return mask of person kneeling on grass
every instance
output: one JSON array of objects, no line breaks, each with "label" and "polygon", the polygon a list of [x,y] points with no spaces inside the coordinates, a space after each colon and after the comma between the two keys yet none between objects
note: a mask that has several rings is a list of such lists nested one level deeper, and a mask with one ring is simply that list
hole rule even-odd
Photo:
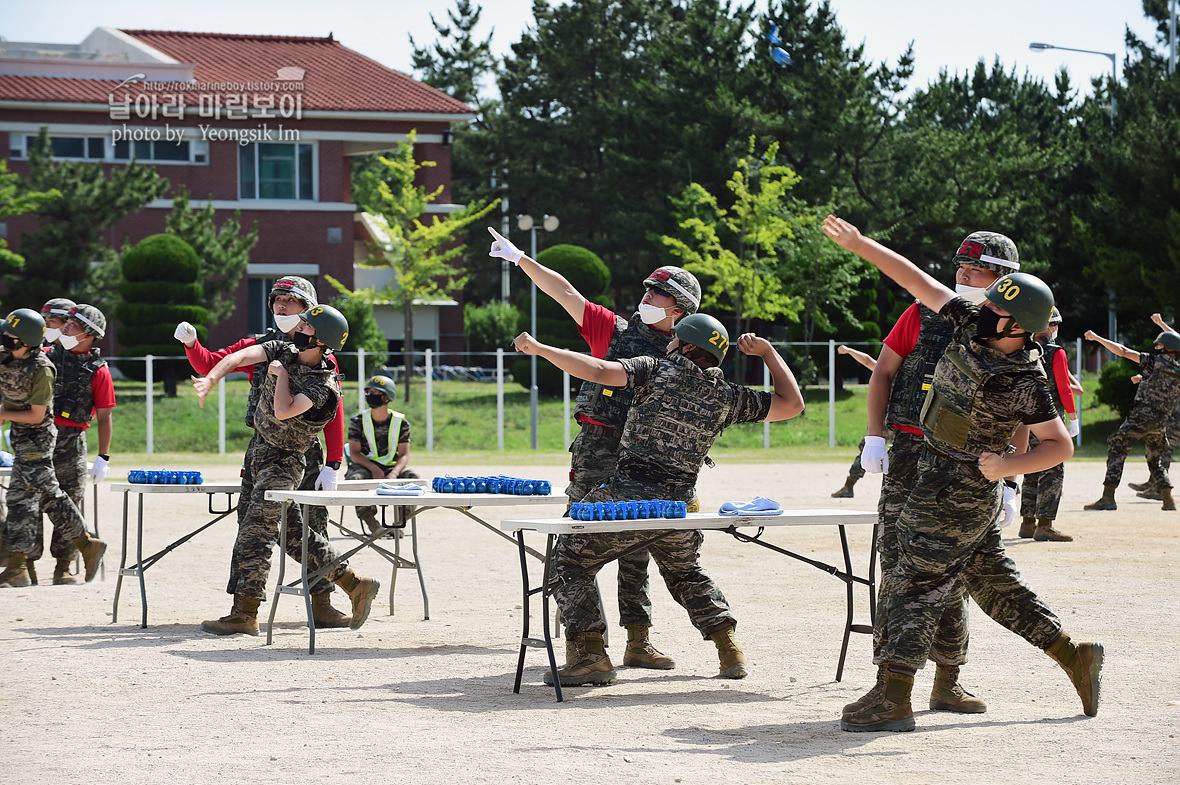
[{"label": "person kneeling on grass", "polygon": [[[677,321],[665,358],[642,356],[612,362],[541,344],[525,332],[514,341],[518,351],[539,355],[573,376],[614,388],[628,388],[635,393],[624,424],[616,473],[609,482],[589,492],[583,502],[658,499],[687,502],[695,498],[697,476],[712,444],[724,428],[737,423],[784,420],[800,414],[804,408],[803,396],[791,371],[769,342],[752,334],[741,335],[737,347],[746,354],[761,357],[769,369],[775,392],[768,393],[725,381],[720,366],[729,345],[728,332],[716,318],[697,313]],[[734,636],[737,621],[721,591],[698,563],[703,536],[700,530],[662,530],[574,535],[559,540],[553,555],[553,573],[549,586],[566,621],[567,663],[558,673],[563,686],[612,683],[617,675],[605,651],[603,637],[606,627],[595,577],[602,565],[650,538],[664,535],[648,547],[673,598],[687,610],[694,626],[718,648],[720,676],[737,680],[748,675],[744,656]]]}]

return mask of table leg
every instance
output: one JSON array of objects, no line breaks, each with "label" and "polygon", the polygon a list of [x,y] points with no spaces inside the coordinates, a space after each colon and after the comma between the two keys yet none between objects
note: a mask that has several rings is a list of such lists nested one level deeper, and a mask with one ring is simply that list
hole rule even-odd
[{"label": "table leg", "polygon": [[308,540],[310,531],[309,524],[309,509],[307,505],[301,505],[302,514],[301,529],[302,533],[301,550],[301,577],[302,593],[304,597],[309,630],[309,655],[315,654],[315,635],[316,631],[308,578]]},{"label": "table leg", "polygon": [[419,582],[424,606],[424,620],[430,620],[429,601],[428,594],[424,578],[419,552],[418,527],[417,529],[418,518],[416,514],[410,518],[409,522],[411,530],[411,543],[413,559]]},{"label": "table leg", "polygon": [[[557,536],[549,534],[547,540],[541,591],[542,601],[542,617],[544,640],[554,684],[557,702],[563,702],[562,688],[552,642],[549,618],[549,600],[551,595],[549,589],[551,575],[553,547]],[[523,551],[521,555],[522,569],[524,565],[524,556]],[[523,542],[523,531],[521,537]]]},{"label": "table leg", "polygon": [[[548,586],[550,574],[550,563],[555,536],[547,535],[547,546],[543,572],[542,585],[535,589],[531,587],[528,572],[527,555],[531,549],[527,549],[524,543],[524,530],[519,530],[515,533],[522,573],[523,595],[523,609],[522,634],[513,693],[519,694],[522,680],[526,650],[531,647],[546,649],[556,694],[556,698],[559,703],[564,701],[556,660],[553,649],[549,621],[549,597]],[[531,616],[531,596],[540,591],[542,598],[543,639],[536,639],[529,636]]]},{"label": "table leg", "polygon": [[142,615],[141,628],[147,628],[148,605],[147,604],[142,551],[143,527],[143,494],[137,494],[137,531],[136,568],[140,588],[142,605]]},{"label": "table leg", "polygon": [[[850,635],[854,632],[873,635],[873,623],[869,625],[854,624],[854,582],[850,580],[846,582],[846,620],[842,643],[835,680],[840,683],[845,662]],[[874,525],[874,544],[870,549],[870,555],[869,576],[866,582],[869,594],[871,622],[875,622],[874,593],[874,562],[876,525]],[[853,577],[853,571],[847,539],[845,526],[841,523],[838,527],[841,542],[846,574]]]},{"label": "table leg", "polygon": [[266,644],[271,646],[274,623],[278,601],[282,594],[285,576],[287,528],[287,512],[290,502],[284,500],[281,504],[279,539],[279,567],[275,591],[271,601],[271,608],[268,621],[267,639]]},{"label": "table leg", "polygon": [[118,605],[127,552],[128,520],[128,492],[124,490],[123,501],[122,524],[122,540],[120,561],[114,596],[112,615],[112,623],[117,622],[118,609]]}]

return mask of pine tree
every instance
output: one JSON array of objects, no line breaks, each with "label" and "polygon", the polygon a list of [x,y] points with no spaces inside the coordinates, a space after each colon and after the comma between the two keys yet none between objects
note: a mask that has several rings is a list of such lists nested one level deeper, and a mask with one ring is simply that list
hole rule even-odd
[{"label": "pine tree", "polygon": [[257,244],[259,237],[257,222],[249,232],[242,234],[240,210],[217,226],[214,207],[210,203],[195,212],[191,207],[187,190],[182,188],[173,201],[173,208],[167,219],[167,231],[186,241],[195,251],[201,265],[197,281],[202,286],[203,296],[202,303],[209,313],[209,324],[216,324],[229,317],[234,312],[236,291],[249,263],[250,250]]}]

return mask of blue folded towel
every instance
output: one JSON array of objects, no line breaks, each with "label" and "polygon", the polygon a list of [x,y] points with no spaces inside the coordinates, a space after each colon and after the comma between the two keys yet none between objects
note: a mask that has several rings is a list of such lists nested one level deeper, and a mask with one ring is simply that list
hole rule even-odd
[{"label": "blue folded towel", "polygon": [[416,484],[395,485],[393,484],[383,483],[376,489],[377,495],[404,496],[415,496],[422,495],[424,491],[422,487]]},{"label": "blue folded towel", "polygon": [[725,502],[719,509],[719,515],[740,516],[774,516],[783,514],[783,510],[777,502],[763,497],[756,497],[751,502]]}]

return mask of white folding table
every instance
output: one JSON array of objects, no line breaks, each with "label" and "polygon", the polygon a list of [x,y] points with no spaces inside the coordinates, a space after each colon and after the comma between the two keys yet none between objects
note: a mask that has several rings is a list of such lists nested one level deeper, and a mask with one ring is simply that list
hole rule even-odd
[{"label": "white folding table", "polygon": [[[582,521],[565,518],[506,520],[501,523],[502,530],[514,533],[519,549],[524,591],[523,629],[513,692],[519,693],[523,674],[525,655],[528,648],[546,649],[557,700],[564,701],[551,636],[549,609],[553,549],[557,536],[616,532],[651,531],[651,537],[609,560],[592,565],[587,569],[594,569],[627,554],[645,549],[672,531],[693,530],[714,530],[728,533],[740,541],[756,544],[819,568],[844,582],[846,587],[846,619],[835,681],[841,680],[849,639],[852,632],[872,634],[872,622],[875,618],[875,548],[870,550],[867,578],[854,574],[845,529],[847,525],[873,525],[873,543],[876,539],[877,512],[830,509],[789,510],[778,516],[723,516],[713,513],[689,513],[685,519],[647,519],[612,521]],[[803,556],[762,540],[765,528],[834,524],[838,529],[843,555],[843,569]],[[531,586],[525,555],[526,549],[524,535],[527,530],[547,534],[541,585]],[[868,625],[854,624],[854,587],[857,583],[867,587],[870,621]],[[543,639],[530,637],[530,597],[540,593],[542,600]],[[758,531],[752,535],[738,529],[757,527]]]},{"label": "white folding table", "polygon": [[[141,627],[146,629],[148,609],[144,576],[145,571],[165,555],[216,523],[235,512],[237,506],[233,504],[233,494],[240,494],[240,483],[211,483],[183,485],[116,482],[109,485],[111,491],[123,494],[122,532],[122,549],[113,605],[112,622],[116,622],[122,581],[124,576],[134,576],[138,578],[142,605]],[[208,514],[215,516],[211,520],[150,556],[143,557],[143,496],[151,494],[184,494],[188,495],[203,494],[207,496]],[[125,567],[128,551],[129,497],[133,494],[137,497],[136,561],[131,567]],[[214,509],[214,497],[222,494],[226,495],[225,509]]]},{"label": "white folding table", "polygon": [[[339,556],[345,560],[368,546],[392,564],[390,587],[390,616],[394,611],[394,591],[398,569],[412,569],[416,571],[423,601],[425,619],[429,619],[429,602],[418,549],[418,516],[431,509],[448,509],[458,511],[503,539],[516,543],[515,539],[473,512],[474,507],[512,507],[546,505],[567,505],[566,495],[526,496],[499,494],[461,494],[428,492],[417,496],[381,495],[374,490],[297,491],[267,491],[265,499],[283,504],[280,519],[279,570],[268,623],[267,644],[271,644],[274,619],[279,598],[283,593],[304,596],[309,630],[309,654],[315,654],[315,627],[311,606],[310,584],[325,574],[334,565],[327,565],[310,574],[307,569],[307,515],[302,516],[301,578],[286,585],[285,578],[288,509],[294,504],[351,507],[375,505],[381,507],[383,528],[371,534],[348,529],[342,522],[338,524],[341,531],[360,542],[357,546]],[[393,553],[378,544],[378,540],[395,531],[404,529],[408,524],[413,557],[411,561],[400,555],[400,540],[396,539]],[[394,523],[385,524],[385,507],[394,507]],[[522,553],[543,559],[543,554],[519,544]]]}]

